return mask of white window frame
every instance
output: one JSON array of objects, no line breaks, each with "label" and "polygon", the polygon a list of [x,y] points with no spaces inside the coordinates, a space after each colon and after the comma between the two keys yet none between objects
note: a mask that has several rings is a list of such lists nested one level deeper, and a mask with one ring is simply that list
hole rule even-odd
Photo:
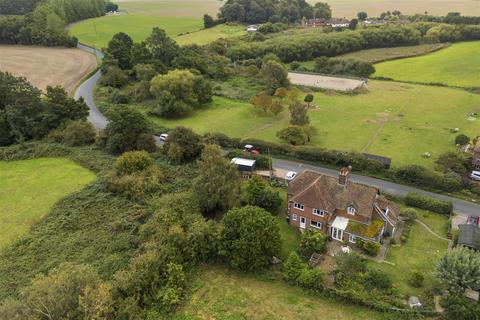
[{"label": "white window frame", "polygon": [[[322,223],[320,221],[312,220],[310,222],[310,226],[317,229],[321,229],[322,227]],[[318,224],[316,225],[312,224],[314,223]]]},{"label": "white window frame", "polygon": [[348,214],[355,215],[356,211],[357,210],[353,207],[351,206],[350,205],[347,209]]},{"label": "white window frame", "polygon": [[297,221],[298,218],[297,214],[292,214],[292,221]]},{"label": "white window frame", "polygon": [[304,205],[299,203],[294,202],[294,208],[299,210],[304,211]]},{"label": "white window frame", "polygon": [[317,216],[324,217],[324,214],[325,216],[326,211],[315,208],[312,209],[312,214]]},{"label": "white window frame", "polygon": [[356,243],[356,236],[352,234],[349,234],[348,242],[349,241],[351,243]]}]

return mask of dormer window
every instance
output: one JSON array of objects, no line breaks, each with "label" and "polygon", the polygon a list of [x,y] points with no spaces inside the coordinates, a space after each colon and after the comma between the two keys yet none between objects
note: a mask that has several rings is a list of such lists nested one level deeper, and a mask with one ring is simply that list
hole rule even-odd
[{"label": "dormer window", "polygon": [[294,203],[294,208],[298,209],[302,211],[304,211],[304,205],[299,203]]},{"label": "dormer window", "polygon": [[347,210],[348,214],[355,215],[356,211],[357,210],[353,207],[351,206],[347,208]]}]

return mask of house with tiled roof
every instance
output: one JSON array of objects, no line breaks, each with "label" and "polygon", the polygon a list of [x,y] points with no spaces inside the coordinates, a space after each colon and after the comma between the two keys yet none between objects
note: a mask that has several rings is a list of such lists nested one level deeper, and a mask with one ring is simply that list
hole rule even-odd
[{"label": "house with tiled roof", "polygon": [[349,168],[342,168],[337,178],[309,170],[305,170],[293,179],[288,186],[288,211],[289,221],[292,226],[303,230],[311,227],[326,233],[334,240],[347,242],[353,244],[360,238],[366,241],[379,242],[382,237],[392,235],[395,231],[400,210],[398,206],[380,195],[378,188],[354,182],[349,180]]}]

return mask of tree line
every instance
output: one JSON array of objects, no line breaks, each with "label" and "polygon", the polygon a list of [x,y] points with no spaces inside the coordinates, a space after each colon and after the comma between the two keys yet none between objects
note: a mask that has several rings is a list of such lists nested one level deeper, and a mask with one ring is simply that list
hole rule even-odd
[{"label": "tree line", "polygon": [[[253,59],[271,53],[277,55],[283,62],[304,61],[321,56],[331,57],[359,50],[374,48],[416,45],[424,41],[435,42],[463,41],[480,39],[480,25],[454,25],[423,22],[404,26],[389,26],[374,28],[369,28],[353,31],[349,30],[340,32],[310,34],[306,37],[298,36],[280,36],[260,42],[250,42],[239,40],[231,40],[226,55],[233,60]],[[214,43],[209,46],[219,45]]]},{"label": "tree line", "polygon": [[220,9],[219,18],[228,21],[234,21],[244,23],[263,23],[268,21],[274,23],[278,22],[293,23],[304,17],[307,18],[323,18],[330,19],[332,14],[330,7],[327,3],[319,2],[312,6],[304,0],[282,0],[278,1],[272,0],[228,0]]},{"label": "tree line", "polygon": [[104,15],[106,10],[107,3],[103,0],[50,0],[48,1],[39,3],[32,12],[17,16],[13,15],[0,16],[0,43],[7,44],[35,45],[58,46],[65,46],[72,47],[77,45],[77,39],[69,35],[65,28],[67,24],[85,19],[97,17]]},{"label": "tree line", "polygon": [[41,0],[0,0],[0,13],[6,15],[22,15],[33,11],[37,5]]}]

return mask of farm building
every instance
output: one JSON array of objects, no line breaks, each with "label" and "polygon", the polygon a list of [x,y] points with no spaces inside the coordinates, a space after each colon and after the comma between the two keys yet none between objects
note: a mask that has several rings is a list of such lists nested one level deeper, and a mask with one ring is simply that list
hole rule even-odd
[{"label": "farm building", "polygon": [[255,171],[256,165],[256,160],[241,158],[231,158],[231,163],[235,165],[239,171],[245,174],[251,174]]}]

